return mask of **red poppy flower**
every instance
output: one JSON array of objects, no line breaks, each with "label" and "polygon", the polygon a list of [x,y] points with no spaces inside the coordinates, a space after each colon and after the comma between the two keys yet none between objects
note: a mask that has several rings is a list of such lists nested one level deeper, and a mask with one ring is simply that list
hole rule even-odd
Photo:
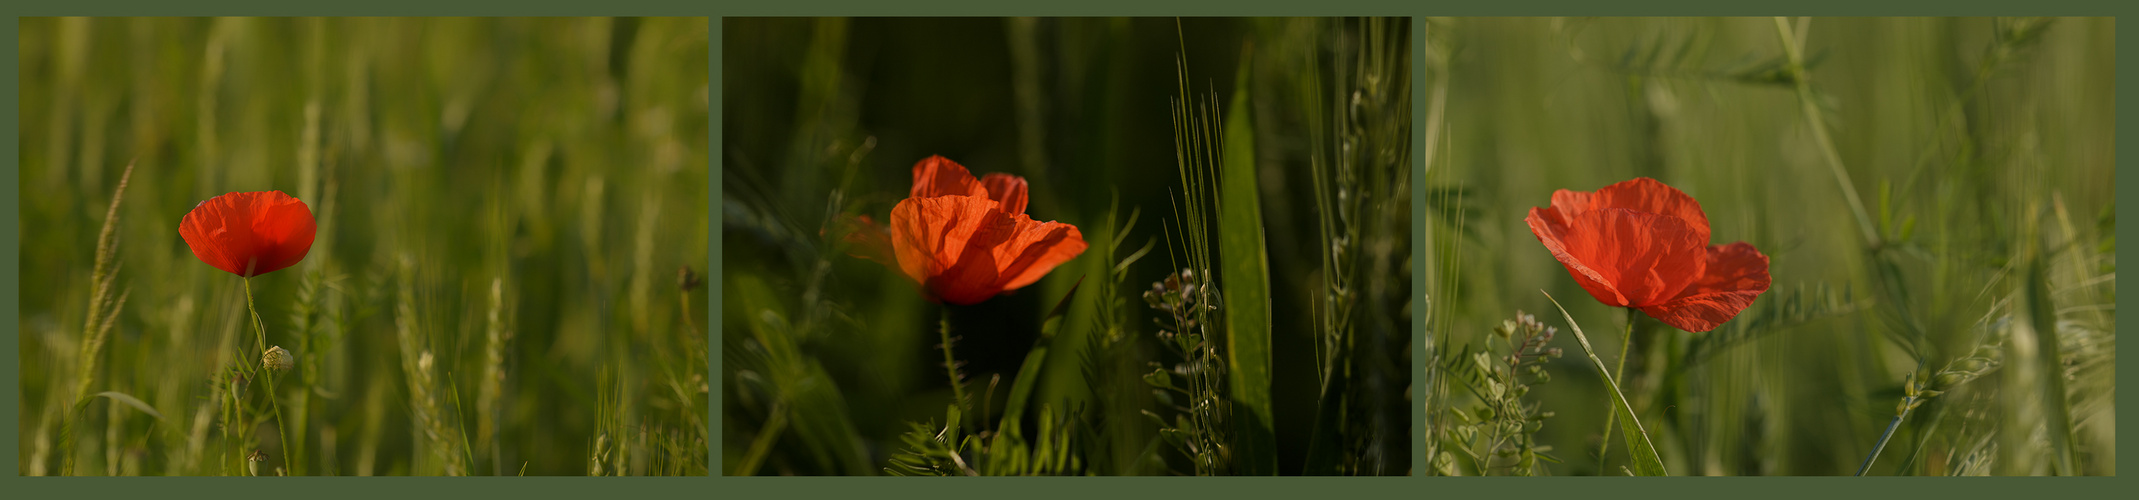
[{"label": "red poppy flower", "polygon": [[1710,226],[1698,203],[1682,192],[1651,178],[1638,178],[1604,187],[1596,192],[1555,191],[1550,207],[1532,208],[1525,220],[1536,236],[1584,289],[1599,301],[1611,306],[1636,308],[1672,326],[1691,332],[1709,331],[1738,314],[1770,286],[1767,257],[1743,241],[1721,246],[1709,246]]},{"label": "red poppy flower", "polygon": [[279,191],[265,192],[234,192],[215,197],[199,204],[182,218],[179,232],[198,259],[214,267],[244,277],[258,276],[294,265],[307,255],[316,234],[316,221],[307,206],[301,201]]},{"label": "red poppy flower", "polygon": [[1024,213],[1028,201],[1026,180],[1017,176],[992,172],[977,180],[965,167],[940,156],[931,156],[914,165],[911,195],[892,209],[888,233],[867,216],[857,218],[856,227],[845,239],[855,245],[856,255],[894,266],[922,287],[928,299],[966,306],[1031,284],[1058,265],[1082,253],[1088,246],[1077,227],[1060,222],[1039,222]]}]

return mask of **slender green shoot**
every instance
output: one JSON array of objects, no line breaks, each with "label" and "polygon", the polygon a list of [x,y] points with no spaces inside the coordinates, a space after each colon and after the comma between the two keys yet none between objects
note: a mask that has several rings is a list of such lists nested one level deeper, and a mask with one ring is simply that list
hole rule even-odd
[{"label": "slender green shoot", "polygon": [[1638,476],[1663,476],[1668,474],[1649,437],[1634,414],[1631,406],[1618,388],[1616,380],[1597,356],[1583,331],[1563,307],[1548,293],[1544,293],[1562,313],[1586,355],[1603,379],[1613,404],[1613,410],[1616,414],[1633,463],[1633,470]]}]

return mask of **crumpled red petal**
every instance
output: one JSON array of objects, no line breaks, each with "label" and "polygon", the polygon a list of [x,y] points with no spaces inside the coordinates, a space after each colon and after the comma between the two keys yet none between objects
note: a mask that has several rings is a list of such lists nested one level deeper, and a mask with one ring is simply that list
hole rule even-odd
[{"label": "crumpled red petal", "polygon": [[1617,307],[1625,307],[1659,303],[1676,295],[1700,276],[1705,266],[1704,258],[1705,232],[1698,233],[1681,218],[1620,208],[1590,209],[1571,217],[1560,216],[1555,208],[1533,208],[1526,220],[1537,237],[1583,288],[1600,302]]},{"label": "crumpled red petal", "polygon": [[316,220],[304,203],[279,191],[264,192],[232,192],[200,203],[182,218],[179,232],[197,258],[213,267],[245,277],[256,276],[289,267],[299,262],[307,255],[316,235]]},{"label": "crumpled red petal", "polygon": [[998,203],[1005,214],[1016,215],[1024,214],[1028,203],[1028,189],[1026,181],[1022,177],[1000,173],[988,173],[980,179],[988,192],[988,197]]},{"label": "crumpled red petal", "polygon": [[1037,222],[1024,213],[1028,205],[1028,184],[1022,177],[994,172],[976,180],[965,167],[940,156],[931,156],[914,165],[912,195],[893,208],[888,231],[883,231],[864,215],[843,223],[843,239],[850,243],[853,255],[892,265],[922,287],[925,296],[934,301],[964,305],[981,302],[1006,291],[1031,285],[1052,269],[1082,253],[1088,246],[1077,227],[1059,222]]},{"label": "crumpled red petal", "polygon": [[984,186],[962,165],[941,156],[932,156],[916,163],[913,169],[913,183],[910,196],[916,198],[944,196],[976,196],[985,199],[990,199],[988,188]]},{"label": "crumpled red petal", "polygon": [[1003,290],[1015,290],[1034,283],[1058,265],[1078,255],[1088,247],[1079,229],[1071,225],[1052,221],[1038,222],[1023,214],[1012,215],[1017,226],[1010,240],[995,249],[995,259],[999,264],[1001,282],[998,286]]},{"label": "crumpled red petal", "polygon": [[984,197],[966,196],[941,196],[924,198],[909,198],[900,202],[891,212],[892,245],[900,270],[926,290],[934,298],[957,304],[975,303],[999,293],[1000,289],[994,287],[998,274],[992,249],[1009,239],[1016,225],[1013,220],[996,209],[996,203]]},{"label": "crumpled red petal", "polygon": [[891,234],[886,227],[875,222],[873,218],[867,215],[859,215],[842,221],[838,229],[840,238],[849,244],[848,252],[850,256],[871,260],[887,266],[898,266],[896,255],[892,249]]},{"label": "crumpled red petal", "polygon": [[1701,278],[1681,292],[1678,297],[1658,305],[1640,308],[1648,315],[1680,329],[1692,332],[1703,332],[1712,330],[1734,317],[1752,304],[1755,298],[1770,287],[1769,259],[1747,243],[1738,242],[1728,245],[1709,247],[1705,253],[1705,271]]},{"label": "crumpled red petal", "polygon": [[1616,208],[1653,213],[1683,219],[1689,228],[1693,228],[1705,246],[1710,234],[1710,225],[1697,201],[1683,192],[1654,179],[1642,177],[1609,185],[1594,192],[1556,190],[1552,197],[1552,206],[1564,217],[1572,218],[1588,211]]}]

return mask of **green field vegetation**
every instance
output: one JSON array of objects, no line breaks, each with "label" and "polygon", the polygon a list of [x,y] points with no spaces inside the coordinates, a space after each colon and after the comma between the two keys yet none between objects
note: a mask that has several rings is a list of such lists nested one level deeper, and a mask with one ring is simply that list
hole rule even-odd
[{"label": "green field vegetation", "polygon": [[[1399,475],[1411,473],[1410,345],[1410,28],[1406,19],[964,19],[726,19],[723,29],[723,399],[723,473],[731,475]],[[967,306],[931,304],[899,270],[852,256],[837,228],[856,215],[882,220],[909,191],[914,163],[941,154],[979,173],[1002,172],[1027,178],[1033,218],[1076,224],[1091,247],[1030,286]]]},{"label": "green field vegetation", "polygon": [[[1430,92],[1448,96],[1426,124],[1429,204],[1429,359],[1422,363],[1431,473],[1455,475],[1616,475],[1660,471],[1684,475],[2115,475],[2114,24],[2110,19],[1868,18],[1608,19],[1433,19],[1425,35]],[[1656,457],[1610,423],[1609,396],[1597,365],[1618,364],[1628,315],[1589,298],[1522,222],[1528,208],[1547,205],[1554,189],[1588,191],[1635,177],[1653,177],[1696,197],[1713,227],[1713,245],[1746,240],[1771,258],[1772,288],[1734,319],[1711,333],[1685,333],[1638,314],[1619,384]],[[1601,359],[1593,364],[1571,333],[1581,331]],[[1503,361],[1515,349],[1525,349],[1520,367]],[[1549,344],[1523,345],[1555,328]],[[1541,289],[1567,307],[1564,317]]]},{"label": "green field vegetation", "polygon": [[[707,270],[708,27],[705,19],[67,18],[20,21],[21,165],[21,475],[701,475],[709,473],[706,292],[680,286],[679,269]],[[318,219],[317,241],[301,264],[251,280],[266,343],[292,352],[296,369],[267,378],[242,279],[198,261],[177,234],[180,218],[202,200],[229,192],[281,190],[306,202]]]}]

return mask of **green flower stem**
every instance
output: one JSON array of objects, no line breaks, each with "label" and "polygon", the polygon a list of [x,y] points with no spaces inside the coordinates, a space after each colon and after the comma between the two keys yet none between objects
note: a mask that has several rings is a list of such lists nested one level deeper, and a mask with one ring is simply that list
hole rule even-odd
[{"label": "green flower stem", "polygon": [[[262,369],[255,372],[266,372],[255,378],[267,381],[268,403],[274,413],[279,440],[278,447],[289,474],[293,475],[297,474],[297,468],[289,453],[290,442],[279,405],[275,382],[276,375],[273,369]],[[256,359],[264,360],[266,352],[269,347],[265,340],[264,324],[261,320],[254,302],[251,284],[251,277],[244,277],[244,284],[247,304],[255,329],[260,354]]]},{"label": "green flower stem", "polygon": [[953,341],[949,331],[950,327],[948,306],[946,307],[940,320],[939,334],[944,358],[944,363],[954,395],[954,404],[960,406],[962,411],[966,410],[967,399],[959,373],[957,362],[953,353]]},{"label": "green flower stem", "polygon": [[[1636,317],[1636,310],[1632,308],[1627,308],[1627,325],[1622,338],[1622,347],[1612,375],[1612,380],[1622,380],[1624,375],[1624,365],[1630,349]],[[1604,474],[1610,440],[1616,421],[1617,412],[1609,412],[1607,416],[1604,433],[1600,443],[1598,458],[1600,475]],[[1608,395],[1607,407],[1614,405]]]}]

